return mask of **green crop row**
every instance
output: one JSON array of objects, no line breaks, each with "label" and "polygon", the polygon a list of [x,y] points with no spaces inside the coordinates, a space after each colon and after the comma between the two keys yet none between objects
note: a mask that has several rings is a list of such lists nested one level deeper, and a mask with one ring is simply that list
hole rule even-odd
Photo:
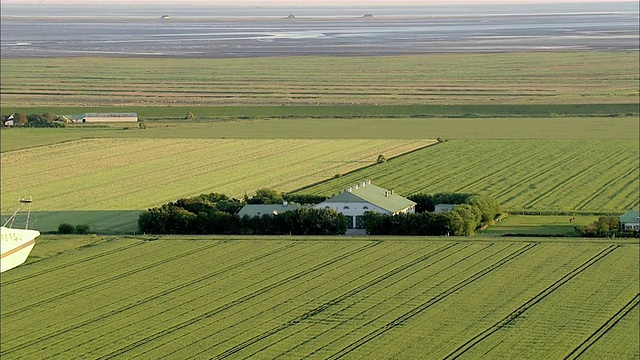
[{"label": "green crop row", "polygon": [[[638,350],[638,327],[630,326],[637,317],[638,267],[638,243],[542,241],[439,240],[400,241],[396,239],[321,239],[165,237],[158,239],[102,239],[91,246],[70,247],[53,255],[56,244],[45,236],[28,263],[2,275],[1,356],[9,358],[75,357],[218,358],[228,357],[293,358],[371,357],[401,358],[462,356],[470,359],[487,352],[498,357],[563,357],[585,348],[593,357],[632,356]],[[612,335],[627,330],[626,343]],[[85,244],[84,236],[74,238]]]}]

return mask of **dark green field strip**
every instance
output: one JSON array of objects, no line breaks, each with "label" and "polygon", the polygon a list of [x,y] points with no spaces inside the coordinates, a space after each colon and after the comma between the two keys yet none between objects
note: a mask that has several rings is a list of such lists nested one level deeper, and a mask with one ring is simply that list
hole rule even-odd
[{"label": "dark green field strip", "polygon": [[[374,358],[413,358],[422,354],[429,354],[434,358],[441,358],[465,341],[506,314],[505,310],[516,307],[547,286],[555,278],[592,257],[594,250],[593,246],[586,249],[571,246],[554,249],[547,245],[536,247],[520,257],[472,283],[465,286],[464,290],[450,294],[428,308],[380,336],[356,349],[350,356],[359,357],[369,354],[379,354]],[[439,287],[422,292],[422,296],[413,301],[394,317],[370,327],[363,332],[347,332],[337,340],[339,347],[334,347],[333,351],[352,345],[362,336],[380,331],[382,326],[407,313],[429,299],[434,299],[448,288]],[[432,279],[444,281],[450,286],[472,274],[479,268],[464,270],[463,266],[457,266],[458,277],[446,279]],[[595,249],[603,249],[601,245]],[[569,259],[566,254],[572,254]]]},{"label": "dark green field strip", "polygon": [[313,272],[323,270],[334,263],[347,258],[362,251],[365,251],[374,246],[380,245],[376,242],[372,242],[353,250],[349,251],[329,259],[327,259],[309,268],[285,277],[277,281],[264,286],[245,295],[221,306],[186,320],[140,339],[100,357],[101,358],[108,358],[125,354],[130,351],[146,343],[160,338],[172,332],[191,325],[192,324],[215,315],[221,311],[225,310],[260,295],[289,282],[296,279],[301,278]]},{"label": "dark green field strip", "polygon": [[[563,358],[577,347],[607,321],[637,293],[638,279],[637,248],[612,245],[561,278],[560,280],[516,309],[500,321],[478,333],[449,355],[456,356],[463,355],[467,358],[476,358],[481,354],[492,357],[501,357],[516,351],[524,357],[537,356],[552,358]],[[636,344],[630,343],[625,346],[638,348],[637,339]]]},{"label": "dark green field strip", "polygon": [[[411,251],[416,249],[415,244],[397,244],[385,243],[365,253],[359,253],[321,273],[314,273],[272,291],[264,296],[243,304],[217,316],[198,323],[177,334],[162,339],[156,347],[144,352],[136,352],[135,356],[150,356],[156,358],[163,356],[171,356],[176,352],[185,351],[192,355],[192,347],[200,347],[199,342],[203,342],[211,348],[215,341],[223,342],[237,336],[239,332],[251,331],[266,326],[283,318],[288,318],[297,313],[303,313],[338,289],[349,286],[354,282],[370,277],[378,273],[385,272],[397,263],[405,262],[407,257],[418,256]],[[438,243],[421,245],[420,250],[425,251],[442,245]],[[325,257],[327,253],[323,251],[315,254]],[[287,298],[285,302],[273,300]],[[203,332],[208,333],[206,337],[202,336]]]},{"label": "dark green field strip", "polygon": [[[209,271],[204,267],[205,273],[186,278],[176,285],[167,287],[163,286],[142,298],[128,302],[124,305],[112,303],[107,306],[103,306],[97,309],[98,314],[89,317],[82,321],[78,318],[72,319],[66,327],[52,332],[41,333],[30,331],[31,334],[36,334],[37,338],[6,349],[8,345],[3,345],[3,352],[10,353],[20,350],[29,348],[35,344],[43,343],[49,346],[62,341],[64,336],[70,336],[73,342],[74,333],[79,329],[89,326],[94,326],[94,323],[107,320],[116,315],[137,307],[149,306],[160,299],[166,302],[166,297],[172,294],[189,289],[194,285],[203,284],[224,274],[232,273],[248,266],[261,266],[264,260],[270,259],[275,255],[287,250],[298,248],[299,243],[290,242],[262,247],[259,252],[249,244],[234,244],[234,248],[240,245],[249,245],[239,248],[245,252],[235,255],[232,251],[230,259],[227,253],[220,254],[221,262],[216,262],[214,256],[211,263],[205,262],[215,268]],[[53,339],[57,341],[54,343],[48,343]],[[197,267],[196,274],[202,267]],[[114,310],[107,311],[110,306]],[[9,339],[3,338],[3,343]],[[40,351],[40,348],[34,350]],[[28,339],[20,339],[23,341]]]},{"label": "dark green field strip", "polygon": [[598,253],[588,260],[550,285],[542,291],[510,313],[504,318],[492,326],[470,339],[445,357],[447,359],[454,359],[461,356],[470,349],[504,327],[513,322],[524,313],[576,276],[584,271],[619,247],[616,245],[612,245]]},{"label": "dark green field strip", "polygon": [[637,309],[640,303],[640,294],[636,294],[634,298],[632,299],[619,310],[584,341],[564,359],[578,359],[584,352],[601,338],[634,309]]},{"label": "dark green field strip", "polygon": [[[265,105],[261,106],[178,106],[174,107],[162,106],[136,106],[126,107],[127,112],[136,112],[143,120],[166,119],[182,119],[187,112],[192,112],[200,119],[279,118],[414,118],[460,117],[469,118],[497,117],[520,118],[575,117],[637,116],[639,112],[638,103],[628,103],[616,104],[605,103],[601,104],[556,104],[542,105],[524,104],[502,105],[456,105],[328,105],[312,106],[308,105],[274,106]],[[12,108],[2,107],[2,114],[15,112],[28,114],[41,113],[52,113],[66,115],[77,115],[86,113],[113,112],[122,112],[123,107],[56,107]]]}]

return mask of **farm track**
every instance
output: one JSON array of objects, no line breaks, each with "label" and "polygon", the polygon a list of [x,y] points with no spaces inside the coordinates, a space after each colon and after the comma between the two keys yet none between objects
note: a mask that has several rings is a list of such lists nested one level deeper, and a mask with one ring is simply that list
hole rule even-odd
[{"label": "farm track", "polygon": [[346,356],[352,351],[390,330],[400,325],[421,312],[450,295],[460,290],[464,287],[468,285],[510,261],[530,250],[539,244],[534,243],[530,243],[489,266],[476,273],[451,287],[399,317],[352,343],[329,357],[329,359],[337,359]]},{"label": "farm track", "polygon": [[447,359],[454,359],[463,355],[468,350],[505,326],[514,321],[525,312],[556,290],[576,276],[584,271],[619,247],[618,245],[611,245],[598,253],[581,265],[565,275],[561,278],[550,285],[541,292],[509,314],[499,322],[470,339],[445,357]]},{"label": "farm track", "polygon": [[169,328],[134,342],[124,347],[100,357],[100,359],[105,359],[124,354],[150,341],[155,340],[172,332],[181,329],[201,320],[205,319],[231,307],[260,295],[269,291],[288,282],[304,276],[308,274],[322,269],[338,261],[349,257],[359,252],[364,251],[381,243],[377,242],[372,242],[362,247],[340,255],[296,274],[289,276],[281,280],[263,287],[251,293],[224,305],[200,315],[182,322]]},{"label": "farm track", "polygon": [[575,349],[565,357],[565,360],[569,359],[572,360],[578,358],[588,349],[610,330],[632,310],[640,305],[640,294],[636,294],[634,298],[632,299],[620,309],[610,318],[603,324],[592,334],[586,339]]}]

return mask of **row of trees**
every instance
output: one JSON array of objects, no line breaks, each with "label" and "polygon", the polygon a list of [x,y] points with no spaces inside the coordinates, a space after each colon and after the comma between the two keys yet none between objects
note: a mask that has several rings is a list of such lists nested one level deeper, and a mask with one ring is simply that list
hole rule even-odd
[{"label": "row of trees", "polygon": [[334,210],[305,207],[275,215],[267,215],[251,217],[238,215],[239,210],[246,204],[274,204],[293,199],[317,199],[317,197],[293,197],[284,195],[269,189],[261,189],[252,197],[245,196],[244,200],[232,199],[225,195],[216,193],[200,195],[196,197],[180,199],[174,202],[142,212],[138,220],[138,225],[140,232],[158,234],[218,234],[269,235],[340,235],[345,233],[347,229],[347,218]]},{"label": "row of trees", "polygon": [[9,116],[3,116],[3,124],[6,124],[6,120],[7,121],[13,120],[13,126],[20,127],[65,127],[70,121],[65,116],[52,113],[32,114],[16,113]]},{"label": "row of trees", "polygon": [[[245,195],[242,200],[231,198],[223,194],[214,193],[185,198],[146,211],[141,214],[138,221],[139,230],[143,233],[166,234],[208,234],[305,235],[335,235],[344,234],[347,229],[347,217],[333,210],[304,207],[274,215],[265,215],[253,217],[237,215],[245,204],[279,204],[285,201],[303,204],[316,204],[326,199],[324,196],[283,194],[271,189],[260,189],[251,197]],[[500,211],[499,203],[490,197],[479,194],[434,194],[418,194],[409,198],[418,203],[418,212],[414,214],[404,214],[394,216],[370,212],[366,213],[364,218],[366,233],[378,235],[472,235],[476,229],[492,221]],[[451,211],[443,213],[434,213],[433,209],[437,203],[457,204]]]}]

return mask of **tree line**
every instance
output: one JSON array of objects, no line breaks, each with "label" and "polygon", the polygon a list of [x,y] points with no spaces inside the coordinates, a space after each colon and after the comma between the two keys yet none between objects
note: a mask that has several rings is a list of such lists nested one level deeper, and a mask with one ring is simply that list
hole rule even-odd
[{"label": "tree line", "polygon": [[12,126],[17,127],[65,127],[71,121],[63,115],[59,115],[52,113],[31,114],[19,113],[15,113],[8,116],[2,116],[2,122],[6,125],[8,121],[14,121]]},{"label": "tree line", "polygon": [[[310,206],[326,200],[325,196],[283,194],[271,189],[260,189],[252,197],[245,195],[243,199],[235,199],[219,193],[204,194],[189,198],[183,198],[143,212],[139,215],[138,226],[140,233],[159,234],[229,234],[252,235],[345,235],[348,226],[346,216],[331,209],[317,209]],[[491,222],[501,210],[496,200],[488,196],[473,194],[451,194],[421,194],[408,197],[417,203],[415,214],[388,215],[372,212],[365,213],[364,218],[365,228],[368,234],[379,235],[472,235],[476,229]],[[284,201],[306,205],[300,208],[275,215],[267,214],[252,217],[237,215],[245,204],[280,204]],[[434,213],[435,205],[440,203],[456,204],[450,212]]]},{"label": "tree line", "polygon": [[[490,225],[501,211],[500,206],[497,200],[487,195],[458,193],[440,193],[436,194],[417,194],[407,197],[416,203],[416,212],[392,216],[384,214],[370,212],[365,214],[365,227],[368,234],[377,235],[445,235],[466,236],[473,235],[478,228]],[[451,211],[434,213],[437,204],[450,204],[455,205]]]}]

